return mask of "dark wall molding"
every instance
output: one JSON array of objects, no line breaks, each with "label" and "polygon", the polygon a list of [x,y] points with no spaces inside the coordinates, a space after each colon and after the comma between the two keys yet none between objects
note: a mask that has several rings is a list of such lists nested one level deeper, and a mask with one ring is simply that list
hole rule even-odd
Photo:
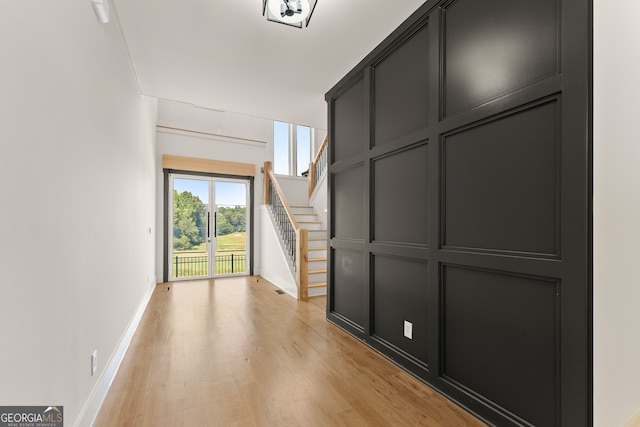
[{"label": "dark wall molding", "polygon": [[[427,1],[326,94],[329,125],[328,219],[329,237],[327,318],[492,425],[592,426],[592,93],[591,0],[486,0]],[[412,338],[404,336],[403,322],[412,324]]]}]

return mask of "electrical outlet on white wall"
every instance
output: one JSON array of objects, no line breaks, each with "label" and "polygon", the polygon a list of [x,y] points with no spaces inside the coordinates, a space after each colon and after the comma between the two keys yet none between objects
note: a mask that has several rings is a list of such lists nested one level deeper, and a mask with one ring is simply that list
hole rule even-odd
[{"label": "electrical outlet on white wall", "polygon": [[404,323],[404,336],[409,339],[412,339],[412,328],[413,326],[411,322],[405,320]]}]

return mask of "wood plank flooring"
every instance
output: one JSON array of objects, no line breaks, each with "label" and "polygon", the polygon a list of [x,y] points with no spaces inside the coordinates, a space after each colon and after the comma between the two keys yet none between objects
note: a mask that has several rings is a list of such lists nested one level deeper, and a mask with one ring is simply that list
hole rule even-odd
[{"label": "wood plank flooring", "polygon": [[157,286],[94,425],[98,427],[145,426],[428,426],[433,427],[484,426],[484,424],[325,319],[325,297],[316,297],[305,303],[275,292],[277,288],[263,278],[254,276],[162,284]]}]

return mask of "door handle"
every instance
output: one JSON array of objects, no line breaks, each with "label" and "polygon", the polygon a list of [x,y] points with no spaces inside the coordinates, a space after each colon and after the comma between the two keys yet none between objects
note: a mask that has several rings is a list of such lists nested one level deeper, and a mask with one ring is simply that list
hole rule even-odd
[{"label": "door handle", "polygon": [[215,212],[214,215],[214,238],[217,238],[217,212]]},{"label": "door handle", "polygon": [[210,212],[207,212],[207,238],[210,238]]}]

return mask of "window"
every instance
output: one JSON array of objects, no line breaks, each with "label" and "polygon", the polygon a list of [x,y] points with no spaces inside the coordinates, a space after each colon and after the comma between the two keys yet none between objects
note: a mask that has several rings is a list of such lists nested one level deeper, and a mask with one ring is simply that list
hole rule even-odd
[{"label": "window", "polygon": [[274,121],[274,165],[273,169],[275,174],[290,175],[290,146],[289,142],[290,138],[290,125],[284,122]]},{"label": "window", "polygon": [[307,126],[290,124],[285,122],[274,121],[274,154],[273,169],[276,174],[295,176],[302,176],[302,174],[308,172],[309,164],[312,160],[313,129]]},{"label": "window", "polygon": [[295,134],[296,156],[297,161],[296,176],[302,176],[302,173],[308,172],[310,162],[312,161],[311,154],[311,128],[306,126],[297,125]]}]

